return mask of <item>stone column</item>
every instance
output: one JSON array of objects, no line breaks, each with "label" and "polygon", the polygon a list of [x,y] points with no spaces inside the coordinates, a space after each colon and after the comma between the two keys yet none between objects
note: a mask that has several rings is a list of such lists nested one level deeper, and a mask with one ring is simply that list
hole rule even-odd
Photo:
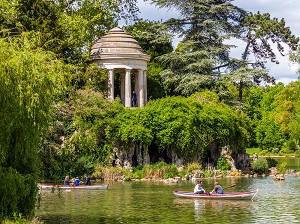
[{"label": "stone column", "polygon": [[144,99],[145,99],[144,96],[144,74],[143,70],[139,70],[138,73],[138,91],[137,93],[139,97],[138,100],[139,98],[139,107],[143,107],[145,106]]},{"label": "stone column", "polygon": [[120,75],[120,79],[121,83],[120,82],[121,86],[120,95],[122,104],[125,105],[125,73],[121,73]]},{"label": "stone column", "polygon": [[147,103],[147,73],[146,69],[143,73],[144,74],[143,77],[144,93],[144,105],[148,104]]},{"label": "stone column", "polygon": [[113,69],[109,69],[108,72],[109,72],[108,83],[108,87],[109,91],[108,93],[108,97],[112,102],[114,99],[114,73]]},{"label": "stone column", "polygon": [[125,107],[131,107],[131,69],[126,69],[125,80]]},{"label": "stone column", "polygon": [[137,96],[137,100],[136,104],[138,104],[135,106],[139,107],[140,103],[139,102],[139,96],[140,98],[139,91],[139,83],[138,79],[139,75],[137,74],[135,74],[134,87],[134,91],[136,92]]}]

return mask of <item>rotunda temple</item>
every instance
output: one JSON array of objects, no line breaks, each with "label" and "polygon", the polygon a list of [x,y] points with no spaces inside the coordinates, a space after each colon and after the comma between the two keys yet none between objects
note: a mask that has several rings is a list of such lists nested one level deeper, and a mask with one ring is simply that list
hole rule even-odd
[{"label": "rotunda temple", "polygon": [[147,74],[146,76],[147,63],[150,59],[150,57],[144,53],[138,42],[120,28],[117,27],[112,29],[105,35],[98,40],[92,47],[90,55],[91,61],[92,63],[96,63],[99,67],[108,69],[108,84],[109,92],[108,97],[114,101],[115,95],[120,97],[122,104],[126,107],[132,107],[132,93],[135,92],[137,97],[137,105],[135,106],[141,107],[145,106],[147,102]]}]

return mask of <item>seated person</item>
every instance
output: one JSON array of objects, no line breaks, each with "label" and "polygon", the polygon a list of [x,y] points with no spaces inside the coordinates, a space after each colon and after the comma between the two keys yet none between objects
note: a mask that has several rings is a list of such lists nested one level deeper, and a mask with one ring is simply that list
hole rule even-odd
[{"label": "seated person", "polygon": [[214,185],[214,189],[209,193],[212,194],[214,193],[219,194],[223,194],[224,192],[223,193],[223,188],[220,186],[218,182],[215,182]]},{"label": "seated person", "polygon": [[91,185],[91,181],[90,176],[86,174],[85,177],[85,185]]},{"label": "seated person", "polygon": [[80,181],[78,177],[76,177],[74,182],[75,186],[79,186],[80,185]]},{"label": "seated person", "polygon": [[198,181],[198,182],[194,188],[194,194],[205,194],[206,193],[202,186],[202,181]]},{"label": "seated person", "polygon": [[65,186],[69,186],[71,182],[69,176],[66,176],[64,180],[64,184]]}]

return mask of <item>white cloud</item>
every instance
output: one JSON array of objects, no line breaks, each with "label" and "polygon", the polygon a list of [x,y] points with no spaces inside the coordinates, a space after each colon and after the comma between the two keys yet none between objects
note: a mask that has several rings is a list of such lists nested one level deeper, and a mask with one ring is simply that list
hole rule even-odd
[{"label": "white cloud", "polygon": [[[262,13],[270,13],[271,18],[275,17],[279,19],[285,18],[286,26],[290,27],[292,34],[299,36],[300,34],[300,12],[299,14],[300,6],[300,1],[298,0],[253,0],[249,1],[243,0],[237,0],[233,3],[244,9],[255,13],[259,11]],[[283,57],[278,54],[278,59],[280,63],[278,65],[274,63],[268,63],[267,66],[269,70],[270,75],[276,78],[276,82],[282,82],[286,84],[291,81],[295,81],[298,77],[297,70],[300,67],[296,64],[291,64],[288,59],[287,56]]]},{"label": "white cloud", "polygon": [[174,10],[160,9],[155,7],[155,6],[145,2],[142,0],[138,0],[138,6],[140,10],[140,17],[146,20],[155,21],[165,21],[171,18],[178,18],[179,14],[178,12]]},{"label": "white cloud", "polygon": [[287,85],[291,82],[297,81],[297,79],[289,78],[278,78],[280,79],[276,80],[276,84],[277,84],[281,82],[285,85]]}]

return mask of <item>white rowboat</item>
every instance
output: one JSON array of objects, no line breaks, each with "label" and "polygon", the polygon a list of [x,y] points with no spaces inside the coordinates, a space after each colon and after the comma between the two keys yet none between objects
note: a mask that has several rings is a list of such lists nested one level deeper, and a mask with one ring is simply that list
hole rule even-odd
[{"label": "white rowboat", "polygon": [[70,186],[61,185],[47,184],[39,184],[37,185],[40,190],[44,189],[47,190],[57,190],[61,189],[68,190],[107,190],[108,188],[108,184],[98,185],[88,185]]}]

